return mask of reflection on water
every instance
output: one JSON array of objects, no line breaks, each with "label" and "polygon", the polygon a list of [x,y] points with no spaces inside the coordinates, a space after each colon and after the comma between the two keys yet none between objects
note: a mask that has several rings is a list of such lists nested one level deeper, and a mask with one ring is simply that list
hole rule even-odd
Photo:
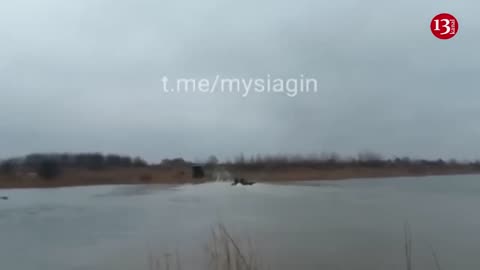
[{"label": "reflection on water", "polygon": [[7,190],[0,192],[10,197],[9,201],[0,201],[0,255],[1,269],[44,269],[48,270],[83,269],[146,269],[149,251],[161,254],[179,249],[185,268],[202,262],[204,246],[208,240],[211,228],[222,221],[238,239],[251,239],[271,269],[403,269],[403,226],[406,221],[412,226],[415,266],[419,269],[435,269],[432,253],[433,246],[444,269],[479,269],[480,261],[476,254],[480,240],[480,212],[476,210],[480,204],[480,176],[450,176],[445,177],[404,178],[325,182],[296,183],[285,185],[257,184],[253,186],[231,186],[225,183],[178,186],[106,186],[51,189]]}]

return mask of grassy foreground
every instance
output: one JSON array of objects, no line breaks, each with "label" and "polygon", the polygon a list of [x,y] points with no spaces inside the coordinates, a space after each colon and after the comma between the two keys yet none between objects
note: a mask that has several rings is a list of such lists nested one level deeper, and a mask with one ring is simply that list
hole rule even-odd
[{"label": "grassy foreground", "polygon": [[[224,225],[221,224],[212,230],[211,238],[206,248],[207,264],[208,264],[205,268],[209,270],[259,270],[264,269],[261,264],[251,243],[247,246],[240,244],[240,242],[233,238]],[[148,259],[148,270],[180,270],[184,269],[180,258],[178,252],[173,255],[168,254],[163,256],[156,256],[152,254],[149,254]]]},{"label": "grassy foreground", "polygon": [[[271,269],[268,264],[262,261],[250,240],[246,246],[232,236],[222,223],[212,230],[212,235],[210,241],[207,246],[206,253],[208,265],[205,268],[197,267],[197,269],[215,270],[254,270]],[[148,270],[184,270],[178,252],[172,256],[166,255],[158,257],[151,254],[148,257]],[[413,249],[413,243],[411,229],[409,224],[405,222],[404,229],[404,242],[398,244],[403,245],[403,269],[408,270],[414,270]],[[432,247],[431,252],[432,269],[439,270],[443,269],[435,251]]]}]

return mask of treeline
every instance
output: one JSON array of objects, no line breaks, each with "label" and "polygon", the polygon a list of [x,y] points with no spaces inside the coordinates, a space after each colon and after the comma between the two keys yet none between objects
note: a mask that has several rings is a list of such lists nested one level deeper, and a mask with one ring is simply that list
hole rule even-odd
[{"label": "treeline", "polygon": [[134,158],[115,154],[109,154],[105,155],[100,153],[81,153],[79,154],[32,154],[25,157],[24,165],[28,167],[35,167],[40,162],[46,159],[56,161],[60,166],[64,167],[77,168],[98,169],[116,167],[143,167],[148,165],[146,161],[138,157]]},{"label": "treeline", "polygon": [[115,154],[87,153],[72,154],[70,153],[65,153],[61,154],[32,154],[28,155],[22,159],[20,159],[20,164],[25,167],[30,168],[35,168],[40,164],[46,160],[55,162],[60,166],[66,168],[72,168],[99,169],[117,167],[144,167],[148,165],[146,161],[138,157],[134,158]]},{"label": "treeline", "polygon": [[[219,166],[234,169],[270,169],[294,167],[321,169],[362,168],[405,168],[413,170],[437,169],[474,170],[480,170],[480,161],[463,161],[438,159],[432,160],[403,157],[385,158],[381,155],[373,152],[363,152],[354,157],[343,157],[335,153],[330,153],[307,155],[259,155],[248,157],[240,155],[229,161],[221,161],[212,155],[203,162],[197,162],[208,170]],[[31,154],[24,157],[0,161],[0,174],[6,175],[23,174],[32,174],[47,179],[55,178],[66,169],[76,169],[99,170],[118,168],[155,167],[170,168],[185,168],[195,164],[182,158],[165,159],[157,164],[149,164],[141,158],[115,154],[85,153],[75,154],[69,153],[53,154]]]},{"label": "treeline", "polygon": [[87,153],[74,154],[70,153],[63,153],[61,154],[54,153],[50,154],[31,154],[24,157],[5,160],[0,162],[0,173],[7,174],[11,174],[21,172],[32,172],[44,178],[53,178],[59,175],[63,169],[72,168],[94,170],[100,170],[110,168],[141,167],[145,167],[149,164],[144,160],[138,157],[134,158],[115,154]]},{"label": "treeline", "polygon": [[292,167],[303,167],[322,168],[326,169],[333,168],[358,167],[383,168],[391,167],[414,168],[430,168],[434,167],[443,168],[471,168],[480,169],[480,161],[458,161],[454,159],[447,160],[441,159],[430,160],[426,159],[417,159],[406,157],[385,158],[380,154],[372,152],[363,152],[354,157],[343,157],[336,153],[305,155],[259,155],[248,157],[241,155],[222,164],[228,167],[263,168]]}]

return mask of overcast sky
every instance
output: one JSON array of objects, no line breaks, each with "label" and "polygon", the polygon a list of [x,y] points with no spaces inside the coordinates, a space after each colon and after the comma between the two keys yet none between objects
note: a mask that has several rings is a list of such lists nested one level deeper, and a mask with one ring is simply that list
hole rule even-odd
[{"label": "overcast sky", "polygon": [[[190,159],[204,158],[211,154],[228,158],[242,152],[246,155],[260,153],[307,153],[335,151],[342,154],[353,154],[366,149],[392,156],[480,158],[480,21],[478,14],[480,3],[476,0],[447,1],[429,0],[338,0],[257,1],[183,0],[159,1],[149,0],[16,0],[0,2],[0,158],[36,152],[112,152],[142,156],[151,161],[180,156]],[[162,91],[162,78],[211,78],[217,75],[242,78],[272,76],[286,79],[303,75],[318,79],[320,91],[291,98],[281,94],[252,94],[243,99],[239,94],[166,93]],[[442,12],[452,13],[460,21],[460,32],[449,41],[438,40],[430,32],[429,24],[433,16]]]}]

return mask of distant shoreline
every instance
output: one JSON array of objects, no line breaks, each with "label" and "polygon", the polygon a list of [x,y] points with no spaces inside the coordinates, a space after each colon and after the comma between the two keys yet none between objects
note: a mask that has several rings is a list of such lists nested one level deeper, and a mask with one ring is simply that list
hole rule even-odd
[{"label": "distant shoreline", "polygon": [[[187,184],[198,184],[217,180],[211,171],[207,171],[207,176],[200,179],[194,179],[191,174],[190,167],[167,168],[157,167],[147,167],[143,168],[117,168],[98,170],[76,169],[68,169],[55,179],[43,179],[30,175],[0,175],[0,189],[45,188],[53,188],[82,186],[156,184],[172,184],[176,185]],[[276,183],[302,181],[328,181],[372,178],[411,177],[454,175],[467,175],[480,174],[480,168],[372,168],[356,167],[334,168],[288,167],[281,168],[229,168],[228,170],[236,175],[255,182]]]}]

